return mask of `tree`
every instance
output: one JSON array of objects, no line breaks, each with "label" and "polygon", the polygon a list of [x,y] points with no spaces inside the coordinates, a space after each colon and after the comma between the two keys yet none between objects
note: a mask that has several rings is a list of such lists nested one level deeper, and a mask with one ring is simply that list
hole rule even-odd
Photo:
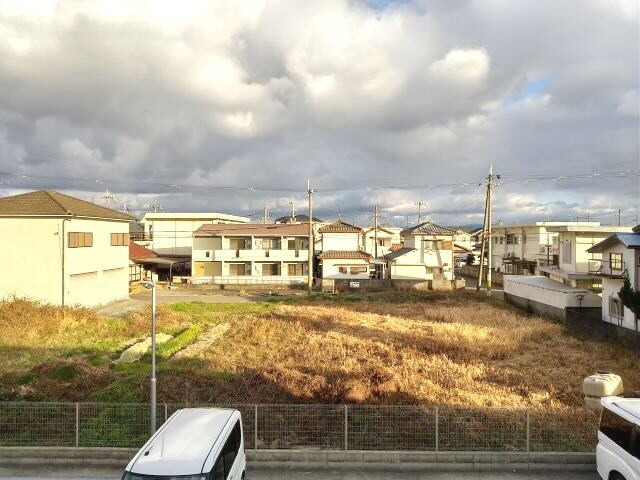
[{"label": "tree", "polygon": [[475,256],[473,253],[469,253],[466,258],[466,265],[473,265],[475,261]]},{"label": "tree", "polygon": [[631,283],[628,277],[625,277],[623,285],[618,294],[623,306],[629,309],[634,314],[636,325],[640,314],[640,291],[634,291],[631,285]]}]

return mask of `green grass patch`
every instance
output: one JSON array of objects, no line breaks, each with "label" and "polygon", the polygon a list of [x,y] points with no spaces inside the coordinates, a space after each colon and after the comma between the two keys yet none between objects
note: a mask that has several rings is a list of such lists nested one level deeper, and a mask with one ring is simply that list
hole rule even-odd
[{"label": "green grass patch", "polygon": [[75,378],[77,373],[74,365],[62,365],[57,367],[50,372],[50,378],[62,381],[69,381]]},{"label": "green grass patch", "polygon": [[157,353],[157,357],[160,359],[167,359],[173,356],[173,355],[187,346],[195,342],[204,329],[202,325],[195,325],[188,328],[181,333],[162,345],[158,346]]},{"label": "green grass patch", "polygon": [[206,320],[218,315],[232,315],[261,314],[266,313],[272,310],[275,306],[273,302],[249,302],[227,303],[186,302],[179,302],[170,305],[171,311],[185,313],[195,320]]},{"label": "green grass patch", "polygon": [[138,375],[133,375],[117,380],[106,387],[93,393],[92,396],[93,400],[97,402],[112,403],[133,403],[142,402],[137,393],[137,386],[140,376]]},{"label": "green grass patch", "polygon": [[13,380],[13,385],[17,386],[21,386],[29,384],[32,381],[36,378],[35,374],[31,372],[27,372],[20,375]]}]

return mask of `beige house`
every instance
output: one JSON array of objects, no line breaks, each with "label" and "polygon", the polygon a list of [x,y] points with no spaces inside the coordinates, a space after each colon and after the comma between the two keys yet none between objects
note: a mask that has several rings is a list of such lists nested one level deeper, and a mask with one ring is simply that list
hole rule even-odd
[{"label": "beige house", "polygon": [[251,220],[246,217],[218,213],[146,213],[140,221],[144,229],[144,235],[140,238],[133,238],[157,253],[164,256],[191,256],[193,243],[193,233],[201,226],[205,224],[247,224]]},{"label": "beige house", "polygon": [[192,269],[192,282],[197,283],[234,284],[305,284],[308,278],[308,230],[309,224],[248,224],[244,225],[222,224],[207,224],[199,227],[193,234]]},{"label": "beige house", "polygon": [[0,198],[0,228],[2,232],[0,254],[0,261],[5,267],[5,275],[0,276],[0,298],[16,296],[58,305],[74,305],[93,306],[128,297],[129,273],[129,223],[136,220],[131,216],[53,191],[37,191],[18,195]]},{"label": "beige house", "polygon": [[338,279],[361,280],[370,278],[370,262],[372,255],[362,249],[361,240],[363,229],[339,220],[337,222],[324,226],[317,231],[320,237],[320,248],[321,252],[318,256],[323,279]]},{"label": "beige house", "polygon": [[420,224],[402,231],[401,235],[404,240],[403,247],[393,251],[386,255],[389,275],[391,279],[452,281],[454,277],[454,247],[453,240],[455,231],[431,222],[424,222]]},{"label": "beige house", "polygon": [[374,228],[363,229],[361,236],[361,249],[372,256],[374,258],[379,258],[389,253],[393,244],[401,242],[400,233],[402,229],[394,227],[378,227],[377,230]]}]

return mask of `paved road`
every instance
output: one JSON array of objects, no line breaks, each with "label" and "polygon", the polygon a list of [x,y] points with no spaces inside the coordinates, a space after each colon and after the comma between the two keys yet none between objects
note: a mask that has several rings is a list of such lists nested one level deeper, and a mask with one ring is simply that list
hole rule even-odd
[{"label": "paved road", "polygon": [[[259,297],[232,295],[227,295],[193,292],[182,290],[166,290],[158,287],[156,297],[158,304],[164,304],[180,302],[228,303],[237,303],[250,302],[258,300],[264,300],[265,297]],[[143,311],[145,307],[149,305],[151,300],[151,294],[149,290],[144,292],[131,294],[130,298],[113,302],[96,308],[97,314],[102,317],[115,318],[125,316],[130,313]]]},{"label": "paved road", "polygon": [[[265,470],[261,471],[248,472],[247,480],[296,480],[300,479],[307,480],[458,480],[462,478],[466,480],[599,480],[598,474],[592,473],[557,472],[522,473],[513,473],[491,472],[482,473],[466,472],[427,472],[423,473],[415,472],[381,472],[359,471],[348,472],[342,471],[314,471],[296,470],[290,471]],[[121,476],[113,476],[75,477],[66,475],[61,477],[0,477],[0,480],[40,480],[44,478],[51,480],[67,480],[72,478],[76,480],[119,480]]]}]

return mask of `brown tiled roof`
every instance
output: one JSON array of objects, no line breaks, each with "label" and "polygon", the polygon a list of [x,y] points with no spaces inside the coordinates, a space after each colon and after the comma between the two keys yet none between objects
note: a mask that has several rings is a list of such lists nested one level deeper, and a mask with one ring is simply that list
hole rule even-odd
[{"label": "brown tiled roof", "polygon": [[363,251],[333,251],[329,250],[321,253],[318,257],[320,259],[359,259],[368,260],[373,256]]},{"label": "brown tiled roof", "polygon": [[140,260],[149,258],[153,258],[157,257],[157,254],[151,250],[132,241],[129,244],[129,260]]},{"label": "brown tiled roof", "polygon": [[428,221],[406,229],[401,232],[401,236],[426,234],[429,235],[453,235],[455,231],[446,227],[441,226],[429,221]]},{"label": "brown tiled roof", "polygon": [[358,233],[362,232],[362,228],[352,225],[342,221],[343,220],[339,220],[331,224],[325,226],[319,229],[319,233]]},{"label": "brown tiled roof", "polygon": [[403,248],[404,244],[402,243],[393,243],[389,249],[391,251],[399,250],[399,249]]},{"label": "brown tiled roof", "polygon": [[0,199],[0,216],[63,216],[72,215],[80,217],[85,217],[134,221],[136,217],[54,191],[42,190],[6,197]]},{"label": "brown tiled roof", "polygon": [[303,223],[301,224],[207,224],[200,226],[194,233],[195,237],[229,236],[308,236],[309,230],[309,223]]}]

